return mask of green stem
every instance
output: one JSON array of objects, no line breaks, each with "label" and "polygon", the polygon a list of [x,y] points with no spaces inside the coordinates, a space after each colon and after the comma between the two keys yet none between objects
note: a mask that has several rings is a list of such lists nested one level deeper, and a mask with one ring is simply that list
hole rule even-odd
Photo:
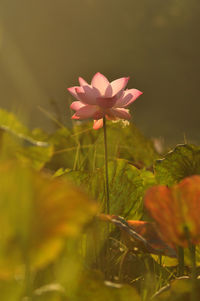
[{"label": "green stem", "polygon": [[110,214],[110,210],[109,195],[109,188],[108,171],[108,162],[107,145],[107,138],[106,123],[106,119],[107,118],[103,117],[103,121],[104,137],[104,143],[105,159],[105,182],[106,198],[106,213],[109,214]]},{"label": "green stem", "polygon": [[196,275],[197,277],[196,270],[196,246],[189,241],[188,244],[189,242],[189,249],[191,261],[192,270],[191,272],[192,286],[191,297],[191,301],[196,301],[198,300],[197,295],[197,288]]},{"label": "green stem", "polygon": [[185,232],[188,243],[188,247],[190,254],[191,263],[192,269],[192,274],[191,272],[192,279],[195,279],[196,277],[196,249],[195,245],[191,242],[191,238],[190,233],[188,227],[185,227]]},{"label": "green stem", "polygon": [[188,228],[186,226],[185,231],[188,243],[188,248],[190,253],[191,265],[192,269],[191,274],[192,286],[191,297],[191,301],[195,301],[198,300],[197,295],[197,284],[196,279],[197,275],[196,266],[196,246],[191,242],[191,238],[190,233]]},{"label": "green stem", "polygon": [[159,255],[159,264],[162,269],[162,255]]},{"label": "green stem", "polygon": [[178,247],[178,275],[179,277],[184,275],[184,251],[183,247]]},{"label": "green stem", "polygon": [[197,277],[196,272],[196,246],[194,244],[190,243],[189,246],[190,255],[192,268],[192,272],[191,273],[192,279],[196,279],[196,275]]}]

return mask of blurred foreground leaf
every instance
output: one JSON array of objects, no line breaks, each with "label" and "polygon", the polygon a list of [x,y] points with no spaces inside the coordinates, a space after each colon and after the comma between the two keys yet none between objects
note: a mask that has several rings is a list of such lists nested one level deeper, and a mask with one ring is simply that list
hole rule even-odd
[{"label": "blurred foreground leaf", "polygon": [[99,301],[107,300],[112,301],[141,301],[141,299],[138,294],[136,290],[132,287],[130,286],[117,283],[113,283],[109,281],[103,281],[103,277],[101,277],[101,275],[96,272],[92,272],[91,275],[87,275],[83,274],[83,276],[80,282],[80,289],[79,289],[75,299],[77,301],[86,301],[84,300],[90,301],[94,301],[92,300]]},{"label": "blurred foreground leaf", "polygon": [[157,178],[158,183],[168,185],[172,185],[179,182],[184,178],[191,175],[200,174],[200,147],[193,145],[189,145],[185,144],[176,146],[174,150],[170,151],[163,159],[156,161],[155,166],[156,180]]},{"label": "blurred foreground leaf", "polygon": [[6,278],[12,275],[22,274],[28,265],[32,269],[36,269],[44,266],[55,258],[62,248],[64,244],[65,238],[76,237],[81,231],[84,224],[88,222],[96,211],[96,205],[86,197],[83,193],[79,191],[64,179],[53,179],[49,176],[38,172],[35,172],[30,169],[21,167],[16,161],[8,161],[0,164],[0,173],[4,175],[0,179],[0,227],[2,231],[0,238],[0,278]]}]

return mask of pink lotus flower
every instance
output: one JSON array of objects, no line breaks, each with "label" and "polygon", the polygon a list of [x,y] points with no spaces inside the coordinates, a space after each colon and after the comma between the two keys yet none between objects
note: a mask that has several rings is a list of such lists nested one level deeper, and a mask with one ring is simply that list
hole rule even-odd
[{"label": "pink lotus flower", "polygon": [[91,84],[88,84],[83,78],[79,77],[80,86],[75,86],[67,89],[78,101],[73,102],[70,107],[77,112],[71,117],[74,119],[81,120],[90,118],[94,119],[94,124],[93,129],[100,129],[103,125],[103,119],[104,115],[108,120],[113,120],[122,119],[129,120],[131,116],[128,109],[124,109],[133,102],[143,93],[136,89],[130,89],[124,90],[128,82],[129,77],[120,78],[111,82],[111,84],[105,76],[98,72],[94,76],[92,79]]}]

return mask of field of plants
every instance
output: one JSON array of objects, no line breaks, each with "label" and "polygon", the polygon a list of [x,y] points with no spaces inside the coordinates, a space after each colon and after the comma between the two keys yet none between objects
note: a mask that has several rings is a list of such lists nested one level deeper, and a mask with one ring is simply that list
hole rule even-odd
[{"label": "field of plants", "polygon": [[[107,121],[107,166],[105,162],[104,143],[105,133],[103,129],[93,130],[91,122],[72,121],[71,128],[67,128],[54,117],[48,114],[55,126],[55,132],[47,133],[40,129],[29,130],[18,118],[11,113],[1,109],[0,114],[0,250],[0,301],[7,301],[87,301],[101,300],[118,301],[147,301],[200,300],[200,284],[198,279],[200,227],[200,147],[188,144],[178,145],[172,150],[164,149],[160,141],[146,139],[133,123],[128,124],[122,120],[115,122]],[[109,193],[109,211],[108,208],[108,191]]]}]

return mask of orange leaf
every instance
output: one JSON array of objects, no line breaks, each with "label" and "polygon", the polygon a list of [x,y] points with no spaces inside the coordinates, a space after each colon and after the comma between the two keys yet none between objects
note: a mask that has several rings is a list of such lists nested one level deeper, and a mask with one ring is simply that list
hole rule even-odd
[{"label": "orange leaf", "polygon": [[145,205],[151,215],[154,219],[164,240],[173,246],[176,245],[184,247],[188,247],[188,238],[194,244],[200,243],[200,221],[199,217],[200,207],[200,176],[197,175],[186,178],[179,183],[169,188],[166,186],[155,186],[150,188],[147,192],[145,196]]}]

